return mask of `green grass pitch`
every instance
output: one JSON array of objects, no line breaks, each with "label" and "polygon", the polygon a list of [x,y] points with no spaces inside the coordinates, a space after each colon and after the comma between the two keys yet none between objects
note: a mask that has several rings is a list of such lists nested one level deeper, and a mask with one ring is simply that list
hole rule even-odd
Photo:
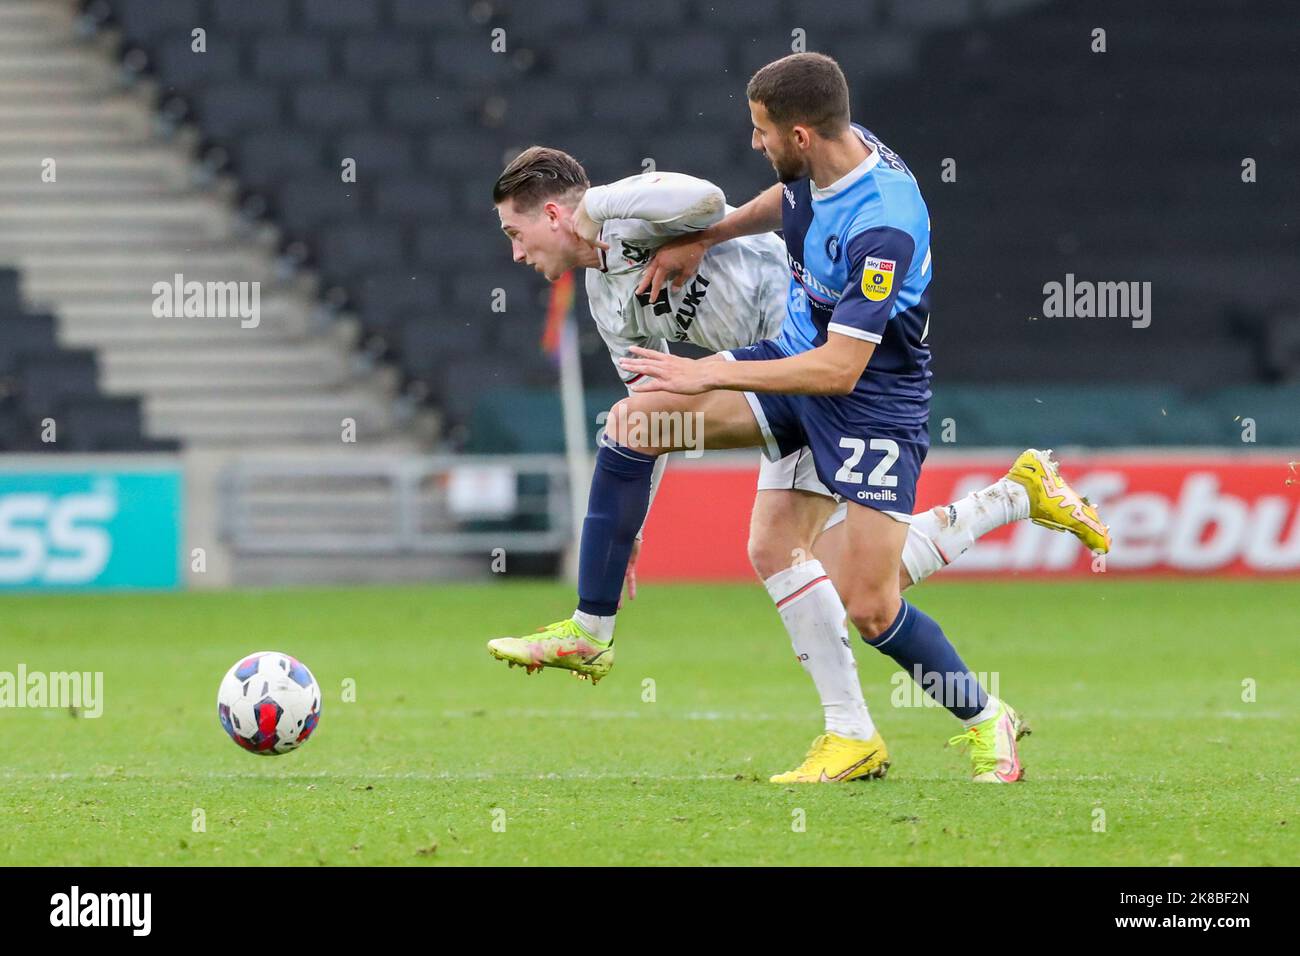
[{"label": "green grass pitch", "polygon": [[[76,718],[61,710],[0,709],[0,864],[76,865],[872,864],[1296,865],[1300,860],[1295,729],[1300,723],[1300,589],[1294,582],[1134,581],[1097,578],[1084,582],[935,582],[908,595],[943,623],[974,671],[997,671],[1002,693],[1035,727],[1022,746],[1028,782],[1002,787],[971,785],[966,760],[943,744],[959,725],[940,709],[890,706],[892,663],[858,643],[855,650],[869,703],[894,756],[887,780],[848,785],[779,787],[765,778],[796,763],[821,725],[817,698],[760,586],[648,585],[622,618],[617,665],[598,688],[553,670],[529,677],[488,657],[486,639],[532,629],[571,611],[570,589],[554,583],[173,595],[13,596],[0,599],[0,671],[103,670],[105,703],[100,719]],[[318,733],[297,753],[265,759],[242,752],[223,734],[214,711],[217,682],[238,656],[268,648],[304,659],[322,686],[325,707]],[[340,700],[345,679],[355,680],[356,702]],[[1254,681],[1254,701],[1242,700],[1246,680]]]}]

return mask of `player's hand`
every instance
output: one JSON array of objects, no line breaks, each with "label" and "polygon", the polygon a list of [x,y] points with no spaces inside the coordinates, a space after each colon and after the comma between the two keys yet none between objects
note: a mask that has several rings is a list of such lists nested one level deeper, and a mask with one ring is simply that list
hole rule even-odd
[{"label": "player's hand", "polygon": [[[625,575],[626,596],[628,601],[635,600],[637,591],[636,564],[643,540],[639,537],[634,540]],[[621,594],[617,608],[622,609],[623,603],[623,598]]]},{"label": "player's hand", "polygon": [[698,394],[713,389],[709,359],[697,360],[632,345],[629,350],[636,357],[626,357],[620,360],[621,367],[628,371],[641,374],[647,377],[629,387],[632,392],[666,391],[680,394]]},{"label": "player's hand", "polygon": [[641,294],[649,287],[651,302],[656,301],[662,288],[671,281],[673,290],[680,290],[684,284],[697,274],[701,261],[711,246],[709,242],[694,235],[685,235],[672,240],[660,247],[644,268],[642,277],[634,293]]},{"label": "player's hand", "polygon": [[610,245],[600,240],[601,224],[594,222],[586,212],[584,203],[578,202],[569,221],[570,228],[576,237],[584,243],[598,249],[608,251]]}]

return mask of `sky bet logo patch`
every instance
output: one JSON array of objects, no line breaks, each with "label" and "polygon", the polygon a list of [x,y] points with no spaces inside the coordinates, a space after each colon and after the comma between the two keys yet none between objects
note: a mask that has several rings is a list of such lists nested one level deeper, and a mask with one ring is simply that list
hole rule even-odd
[{"label": "sky bet logo patch", "polygon": [[864,259],[861,290],[865,298],[871,301],[882,301],[888,298],[892,289],[896,264],[894,260],[869,258]]}]

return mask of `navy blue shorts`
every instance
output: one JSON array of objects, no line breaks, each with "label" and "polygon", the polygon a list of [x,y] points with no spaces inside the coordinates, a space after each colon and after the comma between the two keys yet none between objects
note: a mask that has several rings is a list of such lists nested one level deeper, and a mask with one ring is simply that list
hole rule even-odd
[{"label": "navy blue shorts", "polygon": [[[807,445],[812,451],[815,468],[821,481],[839,497],[908,521],[914,509],[916,484],[929,446],[928,424],[904,425],[885,422],[873,416],[870,404],[856,396],[819,396],[745,392],[765,440],[764,454],[774,462]],[[770,360],[788,356],[769,340],[765,340],[724,354],[737,361]]]}]

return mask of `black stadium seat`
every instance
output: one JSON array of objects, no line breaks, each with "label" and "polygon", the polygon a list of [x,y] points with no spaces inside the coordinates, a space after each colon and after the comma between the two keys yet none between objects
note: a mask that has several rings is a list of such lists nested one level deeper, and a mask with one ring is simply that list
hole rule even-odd
[{"label": "black stadium seat", "polygon": [[11,311],[18,311],[21,307],[20,276],[16,269],[0,268],[0,314]]},{"label": "black stadium seat", "polygon": [[278,36],[260,36],[252,41],[252,68],[258,77],[274,80],[296,80],[323,79],[331,74],[330,44],[324,37],[287,34]]},{"label": "black stadium seat", "polygon": [[316,130],[347,130],[366,123],[373,118],[374,102],[373,94],[368,88],[334,80],[330,81],[296,84],[290,92],[293,124],[302,128]]},{"label": "black stadium seat", "polygon": [[207,133],[220,139],[231,139],[244,133],[279,125],[282,115],[280,91],[274,86],[240,83],[214,85],[198,92],[196,103]]},{"label": "black stadium seat", "polygon": [[59,351],[55,339],[55,323],[53,317],[48,315],[16,314],[0,315],[0,377],[7,377],[16,375],[24,358],[53,353]]},{"label": "black stadium seat", "polygon": [[348,32],[356,30],[372,29],[380,23],[380,5],[375,3],[365,3],[354,0],[311,0],[302,5],[303,25],[310,29],[338,30]]},{"label": "black stadium seat", "polygon": [[250,3],[245,0],[211,0],[212,21],[223,28],[251,33],[263,33],[286,29],[290,24],[295,0],[259,0],[255,3]]},{"label": "black stadium seat", "polygon": [[97,362],[94,353],[88,350],[63,350],[25,356],[19,363],[18,374],[20,400],[28,417],[36,420],[49,416],[56,416],[67,401],[94,398],[99,395]]},{"label": "black stadium seat", "polygon": [[97,396],[70,403],[60,412],[59,421],[58,443],[64,450],[78,452],[125,451],[173,451],[179,447],[177,441],[150,439],[143,435],[141,413],[138,399],[130,397],[109,397]]}]

